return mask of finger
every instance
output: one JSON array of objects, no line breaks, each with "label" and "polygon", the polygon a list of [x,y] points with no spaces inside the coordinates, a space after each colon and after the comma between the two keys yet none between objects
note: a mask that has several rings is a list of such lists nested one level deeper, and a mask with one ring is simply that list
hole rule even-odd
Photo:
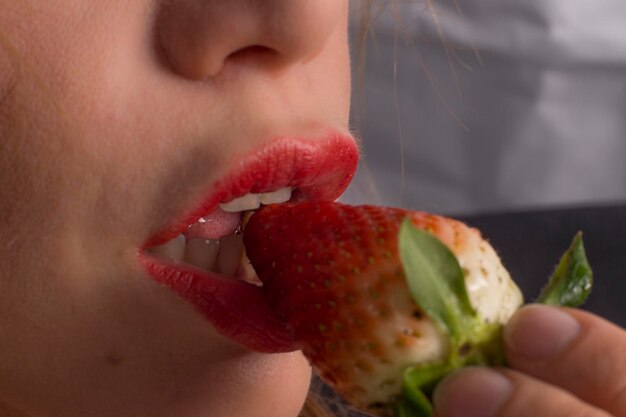
[{"label": "finger", "polygon": [[509,370],[502,370],[498,371],[485,368],[468,368],[443,381],[438,387],[434,396],[434,402],[438,417],[604,417],[611,417],[608,413],[584,402],[566,391],[515,371]]},{"label": "finger", "polygon": [[563,388],[586,401],[619,416],[626,416],[626,331],[594,315],[578,310],[533,305],[521,309],[506,326],[504,336],[509,366],[540,379]]}]

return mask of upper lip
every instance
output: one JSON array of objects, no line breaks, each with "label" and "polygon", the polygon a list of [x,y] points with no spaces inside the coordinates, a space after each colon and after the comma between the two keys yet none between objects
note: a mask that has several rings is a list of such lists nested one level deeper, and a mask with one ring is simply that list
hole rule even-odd
[{"label": "upper lip", "polygon": [[342,194],[351,181],[355,173],[358,161],[358,152],[356,144],[351,135],[333,131],[322,139],[309,139],[289,137],[279,137],[254,150],[240,160],[235,162],[235,168],[210,186],[208,192],[203,193],[196,199],[197,203],[182,213],[177,220],[169,224],[148,239],[141,247],[146,248],[159,245],[177,236],[188,226],[215,209],[220,203],[229,201],[250,192],[257,193],[266,192],[288,186],[293,188],[292,201],[304,200],[325,201],[334,200]]}]

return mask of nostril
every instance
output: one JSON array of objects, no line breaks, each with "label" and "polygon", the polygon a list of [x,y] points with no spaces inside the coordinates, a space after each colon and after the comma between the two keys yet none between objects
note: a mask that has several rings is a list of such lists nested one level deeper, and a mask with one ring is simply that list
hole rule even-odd
[{"label": "nostril", "polygon": [[243,64],[248,64],[253,62],[259,65],[264,66],[268,65],[272,62],[277,60],[277,58],[280,54],[277,50],[261,45],[253,45],[241,48],[231,53],[224,62],[225,66],[230,63]]},{"label": "nostril", "polygon": [[236,58],[240,56],[252,55],[253,56],[259,56],[268,55],[273,56],[278,54],[277,50],[261,45],[252,45],[250,46],[244,47],[237,50],[230,54],[229,58]]}]

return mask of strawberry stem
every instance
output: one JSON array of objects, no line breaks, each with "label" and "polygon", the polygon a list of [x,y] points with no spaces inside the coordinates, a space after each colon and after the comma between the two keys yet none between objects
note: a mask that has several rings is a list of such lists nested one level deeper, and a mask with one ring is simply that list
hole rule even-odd
[{"label": "strawberry stem", "polygon": [[430,417],[434,414],[431,399],[434,389],[439,381],[452,370],[449,364],[441,362],[436,363],[410,367],[405,370],[403,377],[403,393],[401,399],[397,402],[395,411],[397,417]]}]

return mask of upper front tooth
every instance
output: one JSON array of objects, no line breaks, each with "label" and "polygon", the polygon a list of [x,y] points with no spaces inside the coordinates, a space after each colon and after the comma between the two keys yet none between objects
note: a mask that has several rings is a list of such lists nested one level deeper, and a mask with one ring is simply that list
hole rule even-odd
[{"label": "upper front tooth", "polygon": [[262,193],[260,196],[260,203],[265,205],[282,203],[290,200],[292,191],[292,187],[286,187],[275,191],[267,193]]},{"label": "upper front tooth", "polygon": [[226,212],[240,212],[244,211],[255,210],[259,208],[261,204],[267,205],[272,204],[276,204],[286,202],[291,199],[292,189],[291,187],[285,187],[275,191],[260,194],[254,193],[249,193],[241,197],[235,199],[227,203],[220,204],[221,209]]},{"label": "upper front tooth", "polygon": [[241,197],[235,199],[227,203],[220,204],[221,209],[226,212],[238,212],[258,209],[260,206],[260,194],[249,193]]}]

